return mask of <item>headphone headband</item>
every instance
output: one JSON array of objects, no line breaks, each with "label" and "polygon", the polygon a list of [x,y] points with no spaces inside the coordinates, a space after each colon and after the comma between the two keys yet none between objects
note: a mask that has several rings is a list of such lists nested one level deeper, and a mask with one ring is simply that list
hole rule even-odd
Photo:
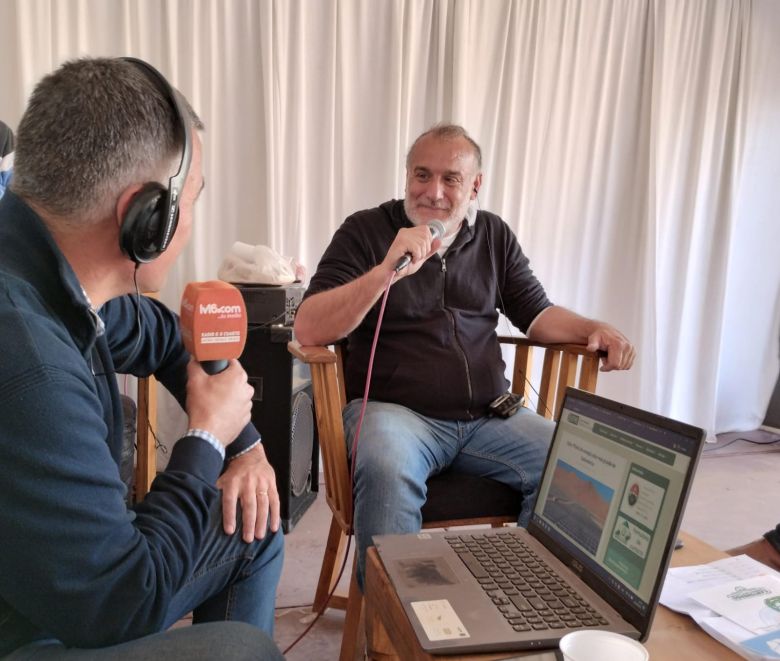
[{"label": "headphone headband", "polygon": [[[148,262],[155,258],[167,248],[173,236],[178,220],[180,198],[189,171],[192,155],[192,141],[189,114],[180,95],[160,72],[147,62],[133,57],[123,57],[119,59],[132,64],[140,69],[170,103],[175,115],[183,144],[181,161],[177,172],[169,179],[167,188],[153,184],[147,184],[137,204],[132,204],[123,223],[120,238],[122,249],[137,263]],[[161,190],[155,198],[155,192]]]}]

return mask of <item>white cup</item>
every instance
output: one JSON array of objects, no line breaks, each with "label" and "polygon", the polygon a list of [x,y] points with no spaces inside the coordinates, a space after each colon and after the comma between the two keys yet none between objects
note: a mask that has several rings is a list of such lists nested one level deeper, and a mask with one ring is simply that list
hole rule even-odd
[{"label": "white cup", "polygon": [[648,661],[649,655],[647,650],[641,643],[620,634],[599,630],[583,630],[566,634],[560,641],[560,649],[565,661]]}]

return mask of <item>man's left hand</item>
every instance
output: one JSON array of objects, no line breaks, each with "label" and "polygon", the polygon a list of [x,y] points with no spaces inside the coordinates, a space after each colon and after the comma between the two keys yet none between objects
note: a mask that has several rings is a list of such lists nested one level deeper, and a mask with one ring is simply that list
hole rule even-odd
[{"label": "man's left hand", "polygon": [[588,337],[587,348],[591,351],[606,351],[607,355],[603,360],[599,371],[628,370],[633,364],[636,354],[635,348],[623,334],[611,325],[601,322],[596,322],[597,326]]},{"label": "man's left hand", "polygon": [[264,537],[268,527],[273,533],[278,530],[280,522],[280,502],[276,484],[274,471],[267,459],[261,442],[248,452],[230,461],[227,468],[217,481],[217,487],[222,490],[223,514],[223,526],[226,534],[234,534],[236,527],[237,502],[241,502],[243,540],[248,543]]},{"label": "man's left hand", "polygon": [[733,556],[743,554],[745,554],[774,569],[780,571],[780,553],[765,539],[759,539],[745,545],[727,550],[728,554]]}]

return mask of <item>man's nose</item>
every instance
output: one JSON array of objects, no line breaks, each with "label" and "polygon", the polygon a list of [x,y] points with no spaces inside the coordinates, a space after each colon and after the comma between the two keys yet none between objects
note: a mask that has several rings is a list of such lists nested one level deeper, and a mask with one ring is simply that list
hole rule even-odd
[{"label": "man's nose", "polygon": [[438,200],[442,199],[443,195],[443,182],[438,178],[431,178],[426,187],[426,195],[432,200]]}]

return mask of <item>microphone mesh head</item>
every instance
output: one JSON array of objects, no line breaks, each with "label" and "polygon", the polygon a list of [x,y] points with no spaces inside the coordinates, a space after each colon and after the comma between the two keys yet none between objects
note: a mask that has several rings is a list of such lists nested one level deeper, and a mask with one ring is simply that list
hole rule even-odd
[{"label": "microphone mesh head", "polygon": [[445,233],[445,226],[441,221],[437,220],[433,220],[428,223],[428,227],[434,239],[443,237]]}]

